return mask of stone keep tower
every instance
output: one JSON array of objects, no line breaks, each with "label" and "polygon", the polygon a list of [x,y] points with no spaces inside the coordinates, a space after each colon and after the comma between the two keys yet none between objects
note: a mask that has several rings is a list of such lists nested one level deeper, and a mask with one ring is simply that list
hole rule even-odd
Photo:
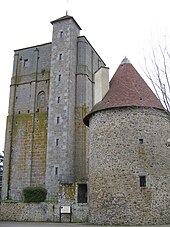
[{"label": "stone keep tower", "polygon": [[46,177],[46,186],[48,190],[49,194],[55,196],[58,185],[58,182],[69,184],[74,183],[74,158],[75,136],[75,97],[76,99],[75,89],[76,85],[75,80],[76,71],[77,55],[77,38],[79,35],[80,27],[72,17],[66,16],[64,17],[52,22],[53,26],[53,34],[52,49],[51,66],[50,89],[49,109],[48,128],[47,162]]},{"label": "stone keep tower", "polygon": [[[88,150],[87,149],[87,130],[83,123],[83,119],[93,106],[96,88],[94,76],[95,72],[105,70],[98,76],[95,76],[100,80],[102,74],[106,79],[109,78],[108,70],[105,66],[105,64],[84,36],[78,36],[81,29],[73,17],[65,16],[52,22],[53,26],[53,35],[51,61],[50,91],[49,102],[48,132],[47,143],[46,181],[46,186],[48,190],[48,198],[53,199],[57,197],[58,188],[61,188],[60,192],[69,188],[69,190],[74,190],[75,186],[75,182],[83,184],[83,183],[87,183],[88,176],[87,167],[88,162],[87,157]],[[100,86],[98,82],[96,86]]]},{"label": "stone keep tower", "polygon": [[115,74],[110,82],[110,89],[102,101],[95,105],[90,114],[86,116],[84,120],[85,124],[89,126],[90,141],[89,156],[89,222],[97,224],[126,224],[131,225],[162,224],[166,224],[170,222],[170,166],[169,145],[167,142],[170,136],[170,120],[169,113],[166,112],[160,102],[140,76],[129,61],[125,58],[120,65]]},{"label": "stone keep tower", "polygon": [[[9,114],[7,120],[4,167],[2,198],[20,199],[22,195],[22,189],[27,186],[35,186],[42,185],[46,187],[48,191],[48,198],[57,199],[59,194],[67,194],[66,188],[72,191],[72,200],[76,200],[76,185],[80,183],[86,195],[88,174],[87,167],[88,162],[87,135],[87,129],[83,123],[83,119],[90,110],[95,102],[95,93],[101,89],[100,98],[104,95],[101,85],[104,77],[108,80],[108,71],[103,61],[89,42],[86,37],[79,35],[81,29],[73,17],[67,15],[52,22],[53,28],[53,34],[52,41],[53,42],[21,49],[15,51],[14,60],[14,67],[10,91]],[[97,81],[95,86],[95,77]]]}]

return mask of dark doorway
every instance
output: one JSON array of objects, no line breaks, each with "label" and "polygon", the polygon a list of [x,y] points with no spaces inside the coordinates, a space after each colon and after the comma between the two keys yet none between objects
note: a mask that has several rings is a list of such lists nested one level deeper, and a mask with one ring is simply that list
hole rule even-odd
[{"label": "dark doorway", "polygon": [[78,203],[87,203],[87,184],[78,184]]}]

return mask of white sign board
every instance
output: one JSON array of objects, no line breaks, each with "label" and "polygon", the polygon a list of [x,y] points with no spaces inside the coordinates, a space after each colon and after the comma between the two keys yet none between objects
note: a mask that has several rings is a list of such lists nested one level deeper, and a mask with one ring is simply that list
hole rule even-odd
[{"label": "white sign board", "polygon": [[69,206],[61,206],[61,213],[68,214],[72,213],[71,212],[71,207]]}]

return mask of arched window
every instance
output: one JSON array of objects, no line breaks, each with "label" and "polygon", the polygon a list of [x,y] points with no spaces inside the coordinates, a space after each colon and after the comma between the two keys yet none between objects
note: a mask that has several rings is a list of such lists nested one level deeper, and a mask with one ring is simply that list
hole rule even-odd
[{"label": "arched window", "polygon": [[46,96],[44,91],[40,91],[38,94],[37,101],[37,108],[41,110],[45,108],[46,108]]}]

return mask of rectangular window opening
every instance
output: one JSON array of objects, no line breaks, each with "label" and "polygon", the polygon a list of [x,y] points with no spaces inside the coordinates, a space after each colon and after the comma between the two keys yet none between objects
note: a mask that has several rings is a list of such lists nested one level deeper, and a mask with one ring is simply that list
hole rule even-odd
[{"label": "rectangular window opening", "polygon": [[57,123],[58,125],[60,121],[60,117],[58,115],[57,119]]},{"label": "rectangular window opening", "polygon": [[78,184],[78,203],[87,203],[87,184]]},{"label": "rectangular window opening", "polygon": [[143,139],[139,139],[139,144],[143,144]]},{"label": "rectangular window opening", "polygon": [[146,187],[146,176],[140,176],[140,187]]},{"label": "rectangular window opening", "polygon": [[61,74],[59,74],[58,76],[58,80],[60,83],[61,79]]},{"label": "rectangular window opening", "polygon": [[24,59],[24,65],[23,63],[24,67],[28,67],[28,59]]},{"label": "rectangular window opening", "polygon": [[60,38],[63,38],[63,31],[60,31]]},{"label": "rectangular window opening", "polygon": [[56,146],[60,145],[59,144],[59,139],[57,137],[56,142]]},{"label": "rectangular window opening", "polygon": [[60,53],[59,56],[59,60],[62,60],[62,53]]},{"label": "rectangular window opening", "polygon": [[58,167],[56,167],[55,170],[55,175],[58,175]]},{"label": "rectangular window opening", "polygon": [[58,103],[60,103],[60,97],[58,97]]}]

